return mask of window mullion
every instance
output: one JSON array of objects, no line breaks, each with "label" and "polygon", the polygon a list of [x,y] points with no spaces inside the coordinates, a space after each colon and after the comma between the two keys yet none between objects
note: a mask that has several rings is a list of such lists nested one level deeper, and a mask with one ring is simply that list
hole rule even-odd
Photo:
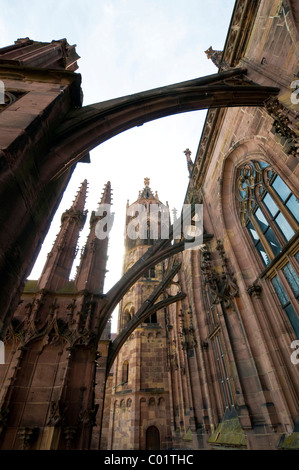
[{"label": "window mullion", "polygon": [[296,253],[292,256],[288,256],[289,261],[293,267],[298,277],[299,277],[299,263],[295,258]]},{"label": "window mullion", "polygon": [[299,225],[285,205],[271,186],[267,187],[269,193],[277,205],[284,216],[291,227],[295,232],[299,230]]},{"label": "window mullion", "polygon": [[277,272],[277,276],[278,276],[285,290],[290,301],[290,303],[292,303],[294,309],[299,316],[299,310],[297,300],[294,293],[289,284],[282,270],[278,270]]},{"label": "window mullion", "polygon": [[270,214],[268,209],[262,200],[261,202],[260,200],[260,207],[269,224],[269,226],[272,230],[281,246],[283,246],[286,242],[285,238],[278,226],[275,222],[275,220],[279,212],[279,210],[277,213],[274,218],[271,214]]},{"label": "window mullion", "polygon": [[258,223],[255,219],[255,218],[251,213],[249,217],[249,218],[257,233],[270,261],[272,261],[274,258],[274,254],[270,246]]}]

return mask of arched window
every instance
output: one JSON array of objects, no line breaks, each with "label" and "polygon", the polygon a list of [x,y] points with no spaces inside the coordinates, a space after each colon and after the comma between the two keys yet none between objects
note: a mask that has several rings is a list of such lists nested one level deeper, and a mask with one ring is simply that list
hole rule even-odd
[{"label": "arched window", "polygon": [[299,229],[299,201],[284,181],[268,163],[260,161],[250,161],[238,169],[236,194],[239,204],[241,223],[247,230],[261,260],[264,265],[265,269],[269,267],[267,275],[288,318],[298,338],[299,336],[299,310],[298,306],[299,294],[299,254],[296,234]]},{"label": "arched window", "polygon": [[130,303],[125,306],[122,316],[121,325],[122,323],[122,328],[124,328],[128,322],[132,319],[135,313],[135,307]]},{"label": "arched window", "polygon": [[160,435],[159,431],[156,426],[151,426],[147,429],[146,434],[146,450],[160,450]]},{"label": "arched window", "polygon": [[292,239],[299,227],[299,202],[291,191],[281,178],[268,163],[258,161],[251,161],[242,166],[239,170],[237,181],[237,198],[239,202],[241,221],[248,231],[264,265],[267,266],[282,250],[285,245]]}]

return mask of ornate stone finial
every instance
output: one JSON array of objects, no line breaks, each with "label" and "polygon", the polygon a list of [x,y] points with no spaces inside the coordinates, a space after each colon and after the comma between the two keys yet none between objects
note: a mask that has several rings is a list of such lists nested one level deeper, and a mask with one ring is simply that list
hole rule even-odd
[{"label": "ornate stone finial", "polygon": [[144,177],[144,183],[146,187],[148,187],[150,182],[150,178],[146,177],[145,179]]},{"label": "ornate stone finial", "polygon": [[260,296],[262,291],[262,287],[259,285],[257,285],[253,284],[247,288],[247,291],[250,296],[254,298],[260,298]]},{"label": "ornate stone finial", "polygon": [[17,433],[22,443],[23,450],[26,450],[32,442],[36,440],[38,435],[39,429],[38,427],[23,427],[19,429]]},{"label": "ornate stone finial", "polygon": [[77,426],[65,426],[63,430],[65,439],[66,441],[66,446],[67,450],[70,450],[74,439],[76,434],[77,434],[78,428]]},{"label": "ornate stone finial", "polygon": [[211,45],[205,52],[207,56],[208,59],[211,59],[215,66],[216,65],[218,68],[223,67],[221,68],[227,67],[227,64],[223,61],[222,60],[223,51],[215,50],[214,51]]},{"label": "ornate stone finial", "polygon": [[189,148],[187,148],[184,152],[185,156],[186,155],[188,171],[189,172],[189,176],[191,176],[193,170],[194,164],[191,159],[191,152]]}]

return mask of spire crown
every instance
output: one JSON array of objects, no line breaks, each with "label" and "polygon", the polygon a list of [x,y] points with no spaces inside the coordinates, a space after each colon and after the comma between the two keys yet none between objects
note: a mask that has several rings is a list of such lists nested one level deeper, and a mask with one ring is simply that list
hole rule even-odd
[{"label": "spire crown", "polygon": [[144,199],[152,199],[156,201],[159,201],[158,197],[158,193],[156,190],[154,194],[149,185],[150,183],[150,178],[146,177],[145,179],[144,177],[144,186],[143,190],[139,191],[138,197],[138,201]]},{"label": "spire crown", "polygon": [[66,219],[74,217],[77,218],[81,218],[83,224],[85,223],[87,211],[84,211],[84,208],[86,200],[87,192],[87,188],[88,184],[86,178],[81,184],[81,185],[72,204],[72,205],[69,209],[65,210],[61,217],[61,222],[63,223]]},{"label": "spire crown", "polygon": [[81,184],[74,201],[72,205],[72,208],[76,210],[83,211],[84,209],[86,198],[88,186],[87,180],[85,179]]},{"label": "spire crown", "polygon": [[112,182],[108,181],[105,186],[103,191],[100,203],[102,204],[106,203],[107,204],[111,204],[112,198],[112,194],[111,183]]}]

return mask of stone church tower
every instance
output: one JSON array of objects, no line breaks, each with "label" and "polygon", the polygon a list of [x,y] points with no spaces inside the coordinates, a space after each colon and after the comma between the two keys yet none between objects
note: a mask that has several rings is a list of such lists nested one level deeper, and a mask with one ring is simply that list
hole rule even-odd
[{"label": "stone church tower", "polygon": [[[99,358],[105,355],[109,341],[109,323],[101,336],[99,342],[95,332],[106,269],[108,238],[100,240],[96,237],[95,228],[99,218],[93,211],[90,218],[90,230],[74,280],[70,280],[71,269],[76,256],[79,234],[85,222],[87,213],[84,209],[88,182],[84,180],[71,207],[62,214],[60,230],[48,256],[42,273],[38,281],[27,280],[24,291],[5,339],[5,363],[0,365],[1,406],[0,417],[0,449],[28,450],[85,449],[90,448],[101,392],[96,387],[96,382],[103,383],[105,372],[98,365]],[[111,187],[108,181],[102,194],[101,203],[111,204]]]},{"label": "stone church tower", "polygon": [[[122,347],[115,361],[113,379],[108,442],[108,449],[164,449],[171,448],[170,416],[169,410],[170,402],[167,363],[167,342],[165,324],[165,314],[164,309],[149,316],[132,334]],[[151,216],[150,212],[154,206],[162,208],[168,214],[168,207],[161,203],[156,192],[151,191],[149,178],[144,179],[144,188],[139,193],[138,199],[131,205],[127,204],[125,251],[123,270],[124,274],[143,255],[154,242],[154,234],[150,226]],[[124,296],[119,306],[118,331],[122,331],[161,280],[163,273],[163,264],[161,263],[146,272]],[[144,217],[146,218],[144,239],[139,238],[135,240],[130,237],[130,225],[134,220],[135,209],[137,204],[145,206]],[[157,231],[156,236],[161,234],[161,219],[158,223],[155,227]]]}]

